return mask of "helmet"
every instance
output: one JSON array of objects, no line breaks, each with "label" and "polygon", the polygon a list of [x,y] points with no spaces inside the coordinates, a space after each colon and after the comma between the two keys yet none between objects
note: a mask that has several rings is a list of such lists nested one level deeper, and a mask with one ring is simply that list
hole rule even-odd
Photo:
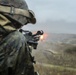
[{"label": "helmet", "polygon": [[24,16],[25,15],[16,14],[12,13],[14,14],[8,13],[6,13],[9,17],[23,25],[28,24],[26,23],[31,23],[35,24],[36,22],[35,16],[33,11],[29,10],[26,2],[24,1],[26,0],[0,0],[0,4],[3,5],[16,8],[19,9],[30,11],[29,12],[30,17]]}]

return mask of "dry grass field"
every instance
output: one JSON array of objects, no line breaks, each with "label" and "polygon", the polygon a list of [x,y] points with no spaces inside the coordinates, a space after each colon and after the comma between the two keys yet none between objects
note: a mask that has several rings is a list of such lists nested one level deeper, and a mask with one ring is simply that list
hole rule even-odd
[{"label": "dry grass field", "polygon": [[37,62],[35,66],[35,70],[39,72],[40,75],[76,75],[76,45],[74,44],[75,45],[70,44],[60,43],[53,43],[43,42],[45,43],[40,43],[38,46],[38,50],[34,51],[33,50],[33,55],[34,55]]}]

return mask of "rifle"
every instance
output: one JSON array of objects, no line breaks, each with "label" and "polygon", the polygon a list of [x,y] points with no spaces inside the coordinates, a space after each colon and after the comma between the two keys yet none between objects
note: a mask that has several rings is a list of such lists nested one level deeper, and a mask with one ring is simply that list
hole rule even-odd
[{"label": "rifle", "polygon": [[23,32],[28,44],[34,48],[32,49],[37,49],[38,41],[40,40],[40,36],[44,34],[44,32],[42,30],[38,31],[34,34],[30,31],[26,31],[21,29],[18,31]]}]

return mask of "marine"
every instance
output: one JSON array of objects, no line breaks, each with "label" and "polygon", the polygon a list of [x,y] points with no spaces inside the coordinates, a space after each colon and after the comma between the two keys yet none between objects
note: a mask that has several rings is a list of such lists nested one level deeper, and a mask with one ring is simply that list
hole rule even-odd
[{"label": "marine", "polygon": [[31,10],[29,10],[29,9],[26,2],[24,1],[26,0],[0,0],[0,75],[35,75],[34,73],[34,69],[31,61],[30,61],[31,59],[29,54],[28,45],[27,47],[26,37],[24,37],[24,35],[20,32],[17,30],[19,29],[23,26],[28,24],[29,23],[35,24],[36,23],[36,19],[33,11]]}]

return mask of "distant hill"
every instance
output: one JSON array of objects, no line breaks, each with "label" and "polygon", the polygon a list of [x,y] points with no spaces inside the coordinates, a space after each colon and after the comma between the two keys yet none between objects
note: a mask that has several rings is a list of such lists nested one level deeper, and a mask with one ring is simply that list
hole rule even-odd
[{"label": "distant hill", "polygon": [[48,33],[48,36],[46,40],[44,41],[52,42],[56,42],[54,43],[58,42],[69,43],[76,44],[76,34],[60,34],[52,33]]}]

